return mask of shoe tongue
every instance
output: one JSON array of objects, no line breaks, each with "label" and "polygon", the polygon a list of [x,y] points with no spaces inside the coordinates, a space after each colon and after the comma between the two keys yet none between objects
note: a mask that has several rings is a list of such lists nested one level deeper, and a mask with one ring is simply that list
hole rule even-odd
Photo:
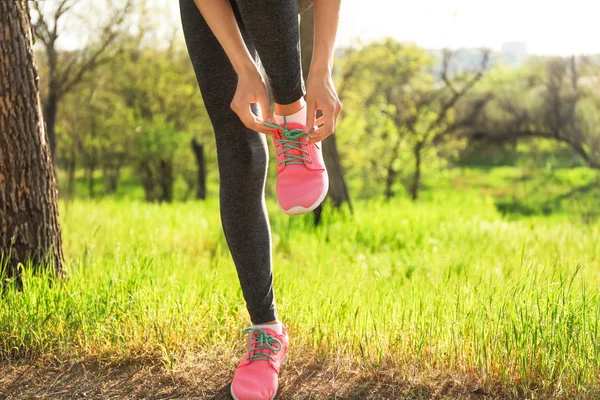
[{"label": "shoe tongue", "polygon": [[[292,148],[286,150],[286,154],[288,155],[301,156],[303,153],[299,150]],[[309,139],[305,136],[301,136],[293,140],[300,143],[304,145],[306,145]],[[292,140],[292,138],[287,136],[282,133],[281,132],[280,137],[283,139],[287,139]],[[290,128],[286,126],[287,129],[291,131],[292,130],[298,128]]]},{"label": "shoe tongue", "polygon": [[[258,352],[259,353],[263,353],[267,352],[273,355],[274,351],[269,348],[269,344],[266,337],[264,342],[262,342],[262,347],[261,344],[257,337],[257,336],[261,336],[259,332],[253,332],[248,336],[249,349],[249,353],[254,355]],[[260,328],[269,336],[276,337],[276,333],[274,330],[267,328]]]}]

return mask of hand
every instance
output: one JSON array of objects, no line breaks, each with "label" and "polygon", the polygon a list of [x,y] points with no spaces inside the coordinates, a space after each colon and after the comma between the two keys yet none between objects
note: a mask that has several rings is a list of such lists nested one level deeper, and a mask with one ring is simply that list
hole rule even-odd
[{"label": "hand", "polygon": [[[305,98],[307,103],[307,132],[313,136],[309,141],[310,144],[322,141],[335,132],[337,122],[342,106],[337,94],[330,72],[310,71],[307,81],[307,93]],[[316,121],[316,110],[321,110],[324,115]]]},{"label": "hand", "polygon": [[[249,129],[266,134],[272,135],[275,133],[274,129],[264,125],[264,121],[272,122],[273,118],[264,80],[256,68],[238,74],[238,82],[236,91],[231,104],[231,108],[238,116],[245,126]],[[250,104],[258,103],[261,115],[257,116],[251,111]]]}]

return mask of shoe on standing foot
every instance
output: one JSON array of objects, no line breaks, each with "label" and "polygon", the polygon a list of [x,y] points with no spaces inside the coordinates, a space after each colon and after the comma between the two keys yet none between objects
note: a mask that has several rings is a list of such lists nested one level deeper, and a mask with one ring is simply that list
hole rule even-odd
[{"label": "shoe on standing foot", "polygon": [[278,386],[278,378],[281,366],[287,352],[289,339],[285,327],[282,327],[282,333],[278,334],[275,330],[267,328],[250,327],[243,331],[248,334],[247,343],[247,353],[237,367],[234,376],[231,386],[231,394],[234,400],[271,400],[275,398]]}]

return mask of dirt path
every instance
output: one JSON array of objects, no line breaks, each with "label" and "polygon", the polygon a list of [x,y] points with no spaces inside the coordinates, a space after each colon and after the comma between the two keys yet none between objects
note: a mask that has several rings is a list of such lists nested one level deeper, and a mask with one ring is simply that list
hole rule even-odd
[{"label": "dirt path", "polygon": [[[195,360],[181,365],[174,370],[167,370],[159,358],[148,358],[117,362],[90,360],[64,363],[46,360],[35,363],[0,364],[0,399],[62,399],[229,399],[229,385],[235,363],[234,358],[197,356]],[[493,394],[463,380],[447,376],[430,376],[418,381],[405,379],[396,372],[382,369],[375,372],[367,372],[343,362],[327,361],[314,359],[309,362],[289,363],[283,368],[278,399],[478,399],[509,398],[498,393]]]}]

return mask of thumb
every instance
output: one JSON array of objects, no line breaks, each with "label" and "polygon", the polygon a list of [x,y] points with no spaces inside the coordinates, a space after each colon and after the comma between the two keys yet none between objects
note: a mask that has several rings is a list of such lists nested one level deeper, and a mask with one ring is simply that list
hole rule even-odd
[{"label": "thumb", "polygon": [[314,127],[315,118],[316,114],[316,103],[314,100],[310,100],[306,102],[307,112],[307,119],[306,123],[307,129],[307,133],[311,133]]}]

